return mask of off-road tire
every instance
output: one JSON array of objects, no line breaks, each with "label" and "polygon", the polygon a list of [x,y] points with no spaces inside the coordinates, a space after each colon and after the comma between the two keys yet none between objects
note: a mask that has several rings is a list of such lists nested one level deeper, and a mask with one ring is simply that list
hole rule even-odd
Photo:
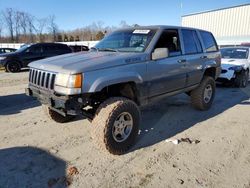
[{"label": "off-road tire", "polygon": [[[96,112],[96,114],[92,122],[93,125],[92,130],[92,137],[94,141],[98,145],[100,149],[110,152],[111,154],[120,155],[126,153],[131,147],[134,143],[138,134],[141,116],[140,111],[137,105],[132,101],[126,98],[120,97],[115,97],[106,100],[100,105]],[[112,131],[114,126],[115,121],[119,116],[122,112],[127,112],[131,114],[133,122],[132,130],[131,130],[130,134],[127,139],[121,142],[117,142],[113,137]]]},{"label": "off-road tire", "polygon": [[[215,90],[216,86],[215,81],[212,77],[208,76],[204,76],[199,86],[195,89],[191,91],[191,103],[193,107],[199,110],[200,110],[204,111],[209,109],[211,107],[215,94]],[[210,85],[212,89],[212,95],[209,102],[206,103],[204,99],[204,96],[205,90],[208,85]]]},{"label": "off-road tire", "polygon": [[6,73],[7,72],[12,72],[13,73],[20,72],[21,68],[21,66],[19,62],[15,61],[9,61],[11,62],[7,62],[5,66]]},{"label": "off-road tire", "polygon": [[64,116],[60,114],[55,111],[54,111],[47,106],[43,105],[44,110],[48,117],[52,120],[53,120],[58,123],[65,123],[70,121],[76,116],[68,115]]},{"label": "off-road tire", "polygon": [[247,87],[249,78],[249,72],[248,70],[244,70],[242,71],[238,74],[237,74],[235,79],[235,83],[234,83],[236,87],[240,88],[244,88]]}]

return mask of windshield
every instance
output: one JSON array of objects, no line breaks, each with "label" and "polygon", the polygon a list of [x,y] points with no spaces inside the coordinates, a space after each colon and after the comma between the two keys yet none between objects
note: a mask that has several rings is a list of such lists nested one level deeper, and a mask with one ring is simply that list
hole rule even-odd
[{"label": "windshield", "polygon": [[29,48],[31,46],[29,45],[24,45],[20,47],[16,52],[22,52]]},{"label": "windshield", "polygon": [[229,59],[247,59],[249,51],[247,50],[249,49],[243,48],[224,48],[226,49],[221,49],[221,52],[222,58]]},{"label": "windshield", "polygon": [[125,31],[120,31],[114,32],[109,35],[99,42],[95,47],[97,50],[102,51],[107,51],[132,52],[144,52],[147,47],[152,39],[154,35],[156,32],[156,30],[152,30],[144,29],[140,30],[134,29],[133,30]]}]

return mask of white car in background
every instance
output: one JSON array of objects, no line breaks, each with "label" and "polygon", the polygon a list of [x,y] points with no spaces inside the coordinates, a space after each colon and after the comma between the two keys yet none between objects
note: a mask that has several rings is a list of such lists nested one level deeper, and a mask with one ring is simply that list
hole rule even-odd
[{"label": "white car in background", "polygon": [[221,61],[221,66],[222,70],[220,75],[217,81],[221,83],[225,83],[232,82],[237,87],[246,87],[248,83],[249,79],[250,61],[250,47],[229,47],[225,48],[222,48],[221,51],[222,60]]}]

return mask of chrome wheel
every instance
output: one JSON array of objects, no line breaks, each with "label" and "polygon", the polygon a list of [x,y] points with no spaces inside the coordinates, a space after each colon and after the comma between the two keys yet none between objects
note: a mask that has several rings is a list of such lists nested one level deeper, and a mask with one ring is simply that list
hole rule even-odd
[{"label": "chrome wheel", "polygon": [[209,103],[211,99],[213,94],[213,90],[211,85],[210,84],[206,86],[204,92],[204,101],[205,103]]},{"label": "chrome wheel", "polygon": [[126,140],[129,136],[131,133],[133,126],[133,119],[131,114],[127,112],[123,112],[117,117],[114,123],[112,133],[113,137],[116,142],[122,142]]}]

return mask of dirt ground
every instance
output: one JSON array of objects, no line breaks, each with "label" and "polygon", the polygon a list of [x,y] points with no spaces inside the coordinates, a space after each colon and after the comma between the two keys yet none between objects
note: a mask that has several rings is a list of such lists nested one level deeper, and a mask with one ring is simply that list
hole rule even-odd
[{"label": "dirt ground", "polygon": [[[189,97],[184,94],[168,98],[162,101],[143,108],[141,129],[135,147],[127,154],[120,156],[114,156],[99,150],[91,138],[91,124],[83,118],[79,118],[72,122],[64,124],[58,124],[48,119],[39,103],[24,94],[24,89],[27,85],[28,71],[15,74],[0,72],[0,188],[35,187],[67,187],[66,183],[73,187],[187,187],[191,188],[200,187],[213,187],[228,188],[233,187],[250,188],[250,87],[243,89],[221,87],[217,88],[217,92],[213,107],[209,111],[203,112],[194,110],[190,105]],[[180,139],[189,138],[193,140],[200,140],[197,144],[193,143],[181,142],[177,145],[166,141],[166,139]],[[77,171],[73,173],[69,172],[69,167],[76,167]]]}]

